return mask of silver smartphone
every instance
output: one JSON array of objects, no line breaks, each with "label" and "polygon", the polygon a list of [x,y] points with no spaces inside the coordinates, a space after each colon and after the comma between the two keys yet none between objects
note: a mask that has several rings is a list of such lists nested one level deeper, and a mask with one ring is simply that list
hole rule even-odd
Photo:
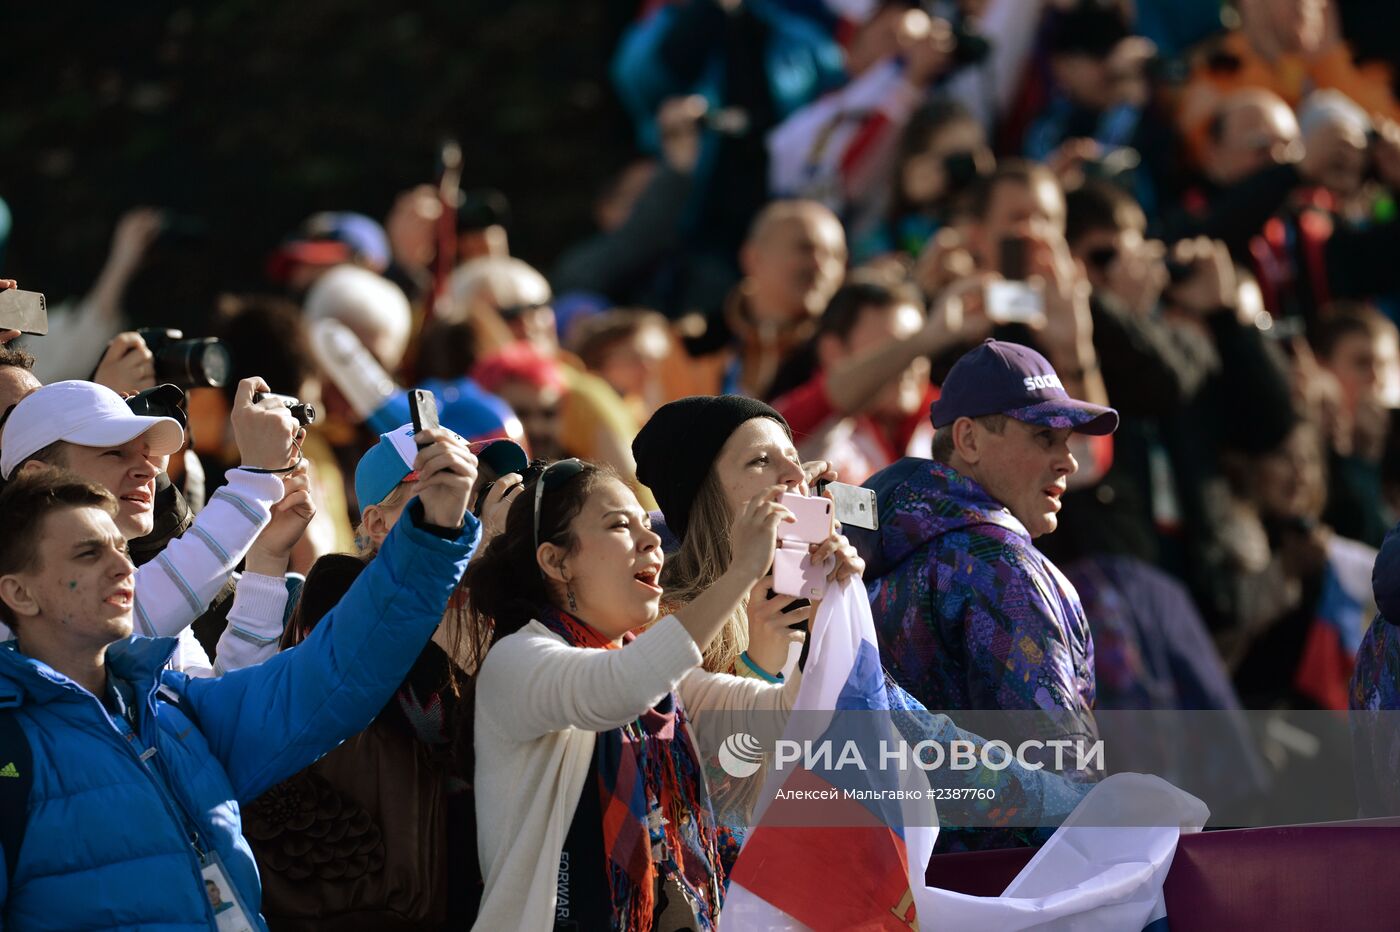
[{"label": "silver smartphone", "polygon": [[822,490],[833,500],[836,520],[842,524],[874,531],[879,529],[877,497],[873,490],[840,482],[827,482]]}]

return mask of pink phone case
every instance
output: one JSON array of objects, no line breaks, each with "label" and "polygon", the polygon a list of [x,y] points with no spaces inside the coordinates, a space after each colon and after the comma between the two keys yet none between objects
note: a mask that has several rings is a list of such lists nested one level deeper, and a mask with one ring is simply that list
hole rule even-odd
[{"label": "pink phone case", "polygon": [[819,566],[813,564],[805,545],[797,544],[791,546],[780,546],[775,553],[773,568],[773,588],[776,593],[815,601],[823,598],[828,587],[828,576],[835,566],[835,557],[830,557]]},{"label": "pink phone case", "polygon": [[793,493],[788,493],[781,496],[780,503],[796,516],[796,523],[779,523],[778,538],[783,541],[797,541],[807,543],[823,543],[830,537],[833,527],[833,504],[829,499],[803,496]]}]

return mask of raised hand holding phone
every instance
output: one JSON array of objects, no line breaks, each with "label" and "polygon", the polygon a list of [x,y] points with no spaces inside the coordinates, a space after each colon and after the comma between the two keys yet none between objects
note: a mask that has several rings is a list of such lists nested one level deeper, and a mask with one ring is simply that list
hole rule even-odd
[{"label": "raised hand holding phone", "polygon": [[[421,434],[425,431],[435,430],[440,427],[439,415],[436,399],[432,392],[424,389],[415,389],[409,392],[410,414],[415,435]],[[419,440],[418,445],[420,449],[427,445],[426,441]]]},{"label": "raised hand holding phone", "polygon": [[424,510],[424,518],[428,524],[443,528],[458,528],[462,526],[478,471],[477,459],[464,440],[450,430],[434,427],[414,434],[419,450],[412,469],[419,474],[415,488]]},{"label": "raised hand holding phone", "polygon": [[1030,282],[1030,241],[1022,236],[1008,236],[1001,239],[999,246],[998,266],[1002,279],[987,282],[985,286],[985,311],[988,319],[997,324],[1022,324],[1034,329],[1043,328],[1046,322],[1046,299],[1042,288]]},{"label": "raised hand holding phone", "polygon": [[31,335],[43,335],[48,333],[45,295],[37,292],[21,290],[13,287],[13,281],[5,280],[11,285],[0,290],[0,331],[12,330]]},{"label": "raised hand holding phone", "polygon": [[781,498],[782,505],[795,516],[794,522],[779,527],[773,561],[773,590],[779,594],[817,600],[825,594],[827,579],[835,568],[834,558],[813,559],[812,548],[826,543],[834,535],[833,504],[829,499],[808,497],[786,492]]}]

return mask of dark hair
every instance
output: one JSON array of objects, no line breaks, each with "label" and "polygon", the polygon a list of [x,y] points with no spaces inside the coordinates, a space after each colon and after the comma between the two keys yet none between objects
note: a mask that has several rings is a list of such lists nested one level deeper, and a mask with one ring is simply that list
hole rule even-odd
[{"label": "dark hair", "polygon": [[1145,215],[1135,198],[1120,186],[1103,179],[1091,179],[1066,194],[1066,240],[1072,248],[1084,235],[1100,230],[1117,231],[1134,225],[1145,226]]},{"label": "dark hair", "polygon": [[823,336],[832,335],[845,342],[868,309],[882,310],[907,303],[923,309],[923,302],[917,290],[910,284],[891,280],[888,276],[858,272],[852,274],[833,296],[819,320],[816,330],[809,340],[789,355],[780,368],[765,396],[769,402],[803,385],[815,375],[818,367],[817,345]]},{"label": "dark hair", "polygon": [[[537,561],[534,529],[535,489],[541,479],[537,478],[516,494],[507,514],[505,528],[469,566],[462,582],[469,591],[474,655],[483,657],[486,648],[538,617],[540,610],[555,603],[555,598]],[[595,488],[603,481],[619,478],[610,467],[585,462],[581,471],[546,487],[541,502],[539,540],[564,547],[571,554],[578,542],[569,529]]]},{"label": "dark hair", "polygon": [[1106,59],[1121,41],[1132,34],[1118,0],[1080,0],[1069,9],[1057,11],[1052,16],[1047,50],[1051,56],[1082,55],[1097,59]]},{"label": "dark hair", "polygon": [[[38,545],[43,524],[50,513],[67,508],[98,507],[114,518],[117,513],[117,502],[110,492],[95,483],[62,469],[45,469],[16,475],[0,491],[0,527],[5,527],[5,533],[0,535],[0,575],[38,570],[40,561]],[[0,600],[0,620],[14,629],[16,619],[9,605]]]},{"label": "dark hair", "polygon": [[1338,344],[1347,336],[1358,335],[1374,338],[1385,330],[1391,322],[1374,308],[1363,302],[1333,302],[1314,327],[1311,337],[1313,350],[1319,359],[1326,360],[1335,350]]},{"label": "dark hair", "polygon": [[450,323],[435,318],[424,328],[418,345],[417,370],[420,378],[450,381],[460,378],[473,370],[478,360],[481,335],[477,325],[470,320]]},{"label": "dark hair", "polygon": [[32,371],[35,361],[35,357],[23,350],[11,344],[0,344],[0,367],[11,367],[18,368],[28,371]]},{"label": "dark hair", "polygon": [[498,190],[486,188],[461,191],[458,196],[457,221],[456,225],[458,234],[483,230],[489,227],[499,225],[508,229],[511,225],[512,215],[510,203],[506,196]]},{"label": "dark hair", "polygon": [[1016,183],[1032,188],[1038,181],[1048,180],[1058,185],[1058,181],[1052,171],[1043,164],[1020,158],[1001,160],[994,172],[979,179],[972,192],[969,205],[969,210],[974,218],[984,221],[987,217],[993,199],[999,186],[1008,183]]},{"label": "dark hair", "polygon": [[305,382],[317,369],[301,313],[295,304],[285,298],[265,295],[222,295],[218,302],[218,315],[214,333],[228,349],[231,364],[228,382],[231,391],[243,379],[253,376],[263,377],[272,392],[297,396]]},{"label": "dark hair", "polygon": [[590,371],[597,371],[603,364],[608,353],[619,344],[631,339],[649,326],[658,326],[664,329],[667,324],[666,318],[657,312],[638,308],[618,308],[590,316],[580,321],[570,329],[569,342],[572,350],[583,362]]},{"label": "dark hair", "polygon": [[343,597],[367,565],[358,555],[331,553],[319,557],[308,572],[298,601],[284,632],[281,644],[283,650],[302,642],[317,625]]},{"label": "dark hair", "polygon": [[893,220],[913,211],[915,207],[906,198],[903,187],[904,168],[911,159],[927,150],[939,134],[952,127],[964,123],[976,123],[976,119],[966,107],[952,98],[937,98],[919,108],[909,120],[899,138],[896,152],[893,172],[891,176],[893,185],[888,216]]}]

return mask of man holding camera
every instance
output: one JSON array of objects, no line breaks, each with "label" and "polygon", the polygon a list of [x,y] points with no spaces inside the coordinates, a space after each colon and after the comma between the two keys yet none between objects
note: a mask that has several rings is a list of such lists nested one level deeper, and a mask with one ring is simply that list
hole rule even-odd
[{"label": "man holding camera", "polygon": [[[231,420],[244,467],[228,471],[228,484],[215,492],[188,532],[137,571],[134,610],[137,631],[144,636],[180,636],[174,668],[205,676],[258,663],[276,653],[287,597],[283,576],[286,554],[314,510],[305,495],[294,495],[306,481],[292,469],[298,425],[286,406],[270,399],[254,404],[253,393],[268,388],[260,379],[245,379],[239,387]],[[157,477],[184,443],[184,430],[174,418],[137,416],[114,391],[91,382],[67,381],[37,388],[16,405],[6,422],[0,450],[0,478],[8,480],[32,471],[59,466],[103,487],[117,500],[116,526],[128,542],[152,532]],[[248,559],[229,624],[220,640],[214,667],[188,627],[203,612],[245,555]]]},{"label": "man holding camera", "polygon": [[[252,854],[241,832],[240,807],[306,766],[369,723],[392,695],[437,626],[478,539],[479,523],[465,511],[476,476],[476,460],[465,446],[441,430],[419,433],[417,496],[344,598],[303,643],[260,664],[222,677],[199,679],[164,669],[177,647],[173,639],[132,637],[136,581],[119,524],[124,506],[106,489],[60,470],[25,470],[0,495],[0,617],[15,627],[19,639],[0,647],[0,721],[14,777],[0,785],[0,811],[23,814],[24,823],[0,826],[5,872],[0,878],[0,925],[24,929],[129,928],[267,928],[259,914],[260,885]],[[236,903],[238,925],[210,905],[209,882]],[[240,408],[286,416],[251,405],[252,380],[240,386]]]},{"label": "man holding camera", "polygon": [[900,684],[931,710],[1045,710],[1051,737],[1083,742],[1095,739],[1093,651],[1088,626],[1074,588],[1031,541],[1056,529],[1061,498],[1078,466],[1068,444],[1072,434],[1107,435],[1118,427],[1117,411],[1071,398],[1047,360],[1033,349],[990,339],[960,359],[948,375],[930,412],[934,428],[933,461],[906,457],[867,481],[880,501],[880,532],[851,531],[850,536],[864,560],[882,656]]}]

